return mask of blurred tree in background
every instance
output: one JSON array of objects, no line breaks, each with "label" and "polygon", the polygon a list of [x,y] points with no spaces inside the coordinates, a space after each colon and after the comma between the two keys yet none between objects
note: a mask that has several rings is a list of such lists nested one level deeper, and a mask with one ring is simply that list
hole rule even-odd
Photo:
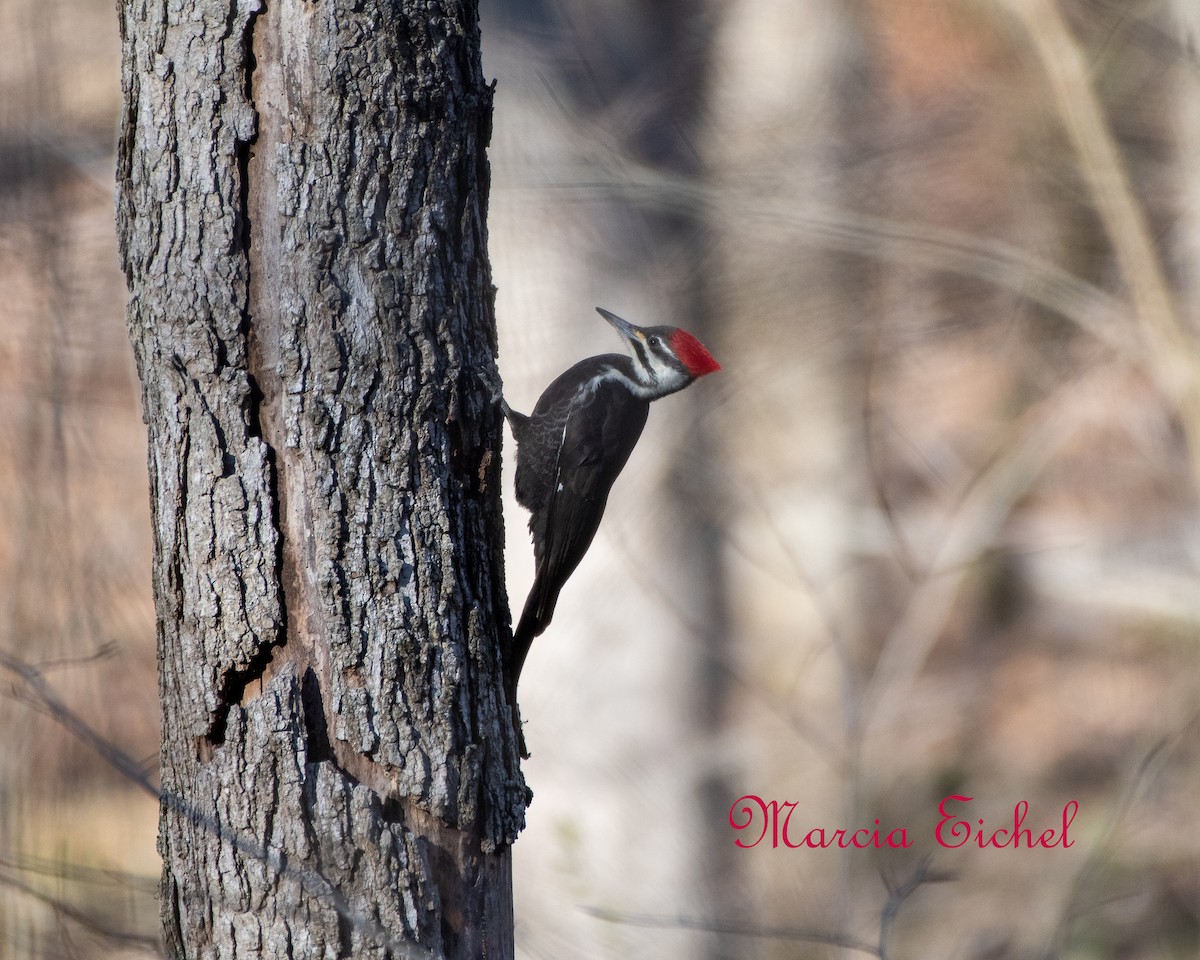
[{"label": "blurred tree in background", "polygon": [[[742,0],[721,4],[510,0],[484,6],[484,71],[497,79],[490,231],[506,394],[521,409],[573,359],[615,348],[591,307],[601,304],[638,323],[678,322],[710,341],[726,372],[658,409],[611,499],[604,527],[530,659],[522,690],[535,801],[514,858],[518,953],[533,957],[823,956],[850,952],[797,936],[817,933],[899,957],[1192,957],[1200,944],[1200,777],[1195,387],[1200,265],[1200,82],[1195,54],[1200,15],[1189,0],[906,0]],[[152,625],[139,431],[110,228],[116,54],[108,3],[4,5],[2,222],[5,407],[2,566],[8,584],[3,649],[40,665],[66,702],[136,757],[154,756]],[[0,705],[0,957],[139,951],[80,921],[113,915],[117,930],[153,936],[151,806],[124,803],[126,786],[40,714],[13,681]],[[724,815],[743,792],[793,801],[811,826],[905,825],[918,840],[911,851],[736,850]],[[942,850],[931,840],[938,801],[949,792],[976,797],[976,813],[999,826],[1021,799],[1040,823],[1079,801],[1070,851]],[[509,501],[508,590],[521,597],[532,573],[522,514]]]}]

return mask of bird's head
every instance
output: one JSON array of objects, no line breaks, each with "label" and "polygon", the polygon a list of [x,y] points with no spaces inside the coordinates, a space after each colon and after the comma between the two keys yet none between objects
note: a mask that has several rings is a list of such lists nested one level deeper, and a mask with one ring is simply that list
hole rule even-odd
[{"label": "bird's head", "polygon": [[665,326],[639,327],[601,308],[596,311],[615,328],[628,343],[633,354],[635,376],[643,394],[652,400],[683,389],[699,377],[722,369],[703,344],[691,334],[677,327]]}]

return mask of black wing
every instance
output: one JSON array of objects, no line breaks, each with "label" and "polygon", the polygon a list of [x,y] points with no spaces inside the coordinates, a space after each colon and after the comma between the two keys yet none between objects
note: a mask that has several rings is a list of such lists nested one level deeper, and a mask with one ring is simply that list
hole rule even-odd
[{"label": "black wing", "polygon": [[611,487],[627,462],[648,418],[649,402],[636,397],[617,380],[601,381],[592,389],[574,397],[572,403],[538,405],[544,424],[530,423],[531,429],[555,428],[559,436],[553,465],[521,464],[518,448],[518,476],[526,468],[524,493],[531,498],[530,528],[534,538],[536,577],[517,628],[510,663],[510,681],[514,689],[531,640],[542,633],[551,620],[560,589],[585,555],[599,526]]},{"label": "black wing", "polygon": [[[530,518],[534,535],[536,568],[539,575],[560,587],[575,569],[590,545],[600,523],[610,490],[629,459],[647,421],[649,403],[635,397],[622,385],[610,381],[602,383],[589,395],[574,404],[564,424],[554,482],[546,504]],[[553,597],[548,608],[541,611],[547,623],[553,608]]]},{"label": "black wing", "polygon": [[591,357],[576,363],[552,382],[543,392],[531,414],[515,422],[510,419],[517,444],[517,462],[515,478],[515,491],[518,502],[536,516],[549,505],[555,488],[565,428],[580,401],[583,385],[611,373],[615,366],[629,362],[627,358],[615,354]]}]

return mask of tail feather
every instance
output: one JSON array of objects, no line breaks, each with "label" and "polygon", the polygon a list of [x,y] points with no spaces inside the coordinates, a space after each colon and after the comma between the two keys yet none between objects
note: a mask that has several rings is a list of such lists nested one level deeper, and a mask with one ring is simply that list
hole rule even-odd
[{"label": "tail feather", "polygon": [[543,577],[538,576],[535,581],[524,607],[518,626],[514,632],[508,660],[508,676],[511,692],[515,693],[526,658],[534,638],[541,635],[549,625],[557,598],[557,592],[549,588]]},{"label": "tail feather", "polygon": [[510,648],[507,667],[507,698],[512,710],[514,727],[518,735],[522,756],[528,756],[525,747],[517,701],[517,689],[520,676],[533,639],[543,633],[551,621],[557,600],[559,591],[547,578],[539,574],[536,578],[527,599]]}]

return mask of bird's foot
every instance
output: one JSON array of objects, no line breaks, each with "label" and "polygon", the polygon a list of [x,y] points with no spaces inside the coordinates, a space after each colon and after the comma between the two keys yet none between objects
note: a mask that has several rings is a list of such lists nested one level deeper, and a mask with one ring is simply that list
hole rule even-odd
[{"label": "bird's foot", "polygon": [[502,387],[498,379],[498,371],[493,367],[485,370],[477,370],[477,375],[482,383],[489,392],[491,404],[498,404],[504,416],[510,423],[514,423],[514,418],[521,419],[521,415],[515,413],[505,400],[503,396]]},{"label": "bird's foot", "polygon": [[492,365],[485,368],[476,368],[476,373],[483,386],[488,390],[490,402],[499,403],[503,406],[507,406],[503,398],[503,388],[498,375],[498,370]]},{"label": "bird's foot", "polygon": [[529,759],[530,756],[525,739],[523,729],[523,725],[518,707],[514,698],[511,704],[512,721],[514,730],[516,737],[519,755],[521,759]]}]

